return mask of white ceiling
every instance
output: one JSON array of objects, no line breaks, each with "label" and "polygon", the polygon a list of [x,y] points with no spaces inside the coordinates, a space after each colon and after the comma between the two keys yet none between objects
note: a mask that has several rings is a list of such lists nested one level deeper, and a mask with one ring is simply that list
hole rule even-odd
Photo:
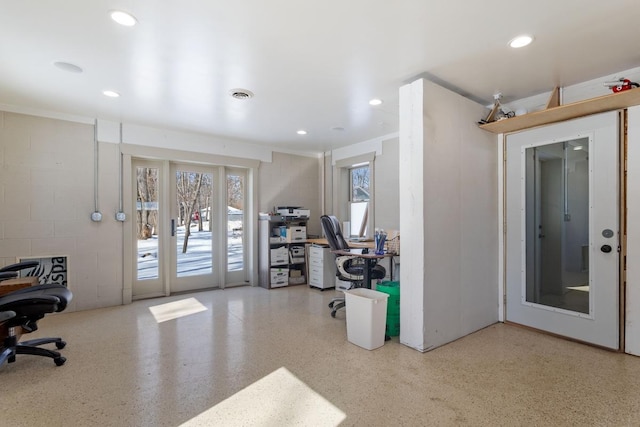
[{"label": "white ceiling", "polygon": [[[434,80],[482,103],[491,104],[495,92],[503,92],[506,102],[550,90],[556,85],[566,86],[640,65],[640,2],[636,0],[587,1],[583,0],[449,0],[326,0],[322,1],[266,0],[0,0],[0,104],[59,112],[121,122],[174,129],[262,143],[285,150],[321,151],[398,132],[398,88],[420,76]],[[135,27],[121,27],[108,17],[111,9],[129,10],[139,21]],[[520,33],[534,34],[536,40],[531,46],[515,51],[506,42]],[[256,96],[248,100],[235,100],[228,95],[232,88],[250,89]],[[71,62],[83,68],[83,74],[71,73],[52,66],[55,61]],[[104,89],[116,90],[122,97],[113,100],[102,95]],[[381,106],[371,107],[367,101],[375,97],[385,100]],[[307,136],[296,135],[298,129],[308,130]]]}]

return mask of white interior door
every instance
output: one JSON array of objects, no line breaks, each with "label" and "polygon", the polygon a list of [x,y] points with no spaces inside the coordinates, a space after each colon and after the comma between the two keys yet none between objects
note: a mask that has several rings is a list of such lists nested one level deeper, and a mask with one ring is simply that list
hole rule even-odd
[{"label": "white interior door", "polygon": [[507,136],[506,190],[506,320],[586,342],[614,349],[619,347],[619,191],[618,183],[619,120],[616,111],[543,127]]}]

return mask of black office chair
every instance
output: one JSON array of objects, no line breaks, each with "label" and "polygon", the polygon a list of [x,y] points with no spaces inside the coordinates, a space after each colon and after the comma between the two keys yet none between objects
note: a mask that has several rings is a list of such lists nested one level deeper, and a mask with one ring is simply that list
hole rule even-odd
[{"label": "black office chair", "polygon": [[39,261],[33,260],[21,261],[23,262],[16,263],[0,268],[0,281],[6,280],[18,277],[18,272],[25,270],[31,269],[35,270],[39,265]]},{"label": "black office chair", "polygon": [[[353,251],[354,255],[350,256],[336,255],[335,259],[337,270],[336,276],[341,280],[350,282],[348,289],[355,287],[369,287],[371,283],[364,283],[364,274],[367,263],[364,262],[363,258],[359,257],[357,250],[350,249],[348,244],[344,238],[338,219],[334,216],[323,215],[321,218],[321,223],[325,236],[332,251],[339,250]],[[369,275],[371,279],[381,279],[385,277],[386,271],[383,267],[372,262],[370,265],[371,270]],[[336,297],[328,305],[332,309],[331,316],[335,317],[337,310],[345,306],[345,301],[344,297]]]},{"label": "black office chair", "polygon": [[[9,320],[15,317],[16,313],[12,311],[2,311],[0,314],[0,331],[4,330],[3,325]],[[4,348],[4,346],[0,346],[0,367],[12,354],[12,348]]]},{"label": "black office chair", "polygon": [[7,361],[11,363],[15,361],[17,354],[28,354],[48,357],[52,358],[57,366],[63,365],[66,360],[59,352],[39,347],[44,344],[55,343],[57,349],[63,349],[67,343],[60,338],[42,338],[19,342],[19,327],[23,333],[29,333],[38,329],[37,322],[47,314],[63,311],[72,299],[72,293],[65,286],[57,284],[44,284],[21,289],[0,297],[0,312],[7,312],[2,329],[6,329],[7,333],[3,338],[3,343],[0,349],[0,365]]}]

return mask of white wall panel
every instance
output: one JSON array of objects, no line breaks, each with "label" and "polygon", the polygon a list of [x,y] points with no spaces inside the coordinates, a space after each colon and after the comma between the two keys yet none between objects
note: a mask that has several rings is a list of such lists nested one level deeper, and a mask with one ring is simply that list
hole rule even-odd
[{"label": "white wall panel", "polygon": [[[400,168],[402,254],[403,262],[401,270],[401,342],[421,350],[430,350],[498,321],[498,211],[497,156],[494,136],[479,129],[475,121],[485,112],[482,106],[430,82],[416,81],[410,85],[410,89],[401,88]],[[416,344],[417,334],[415,324],[423,327],[422,342]],[[422,322],[414,317],[421,312],[423,316]]]},{"label": "white wall panel", "polygon": [[640,105],[628,109],[628,121],[627,198],[627,267],[625,333],[625,352],[640,356]]}]

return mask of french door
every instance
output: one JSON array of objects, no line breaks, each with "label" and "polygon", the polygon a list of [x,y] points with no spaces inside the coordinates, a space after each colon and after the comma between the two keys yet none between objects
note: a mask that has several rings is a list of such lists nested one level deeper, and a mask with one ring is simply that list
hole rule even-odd
[{"label": "french door", "polygon": [[582,341],[614,349],[619,348],[619,130],[618,113],[611,112],[530,130],[507,136],[506,148],[506,320]]},{"label": "french door", "polygon": [[219,168],[206,167],[194,165],[171,163],[170,168],[170,256],[170,293],[215,287],[219,286],[220,251],[213,249],[220,247],[221,234],[219,207]]},{"label": "french door", "polygon": [[247,277],[246,246],[243,236],[244,228],[244,199],[246,172],[241,169],[230,169],[219,166],[205,166],[164,161],[132,160],[133,194],[135,199],[132,225],[134,229],[132,234],[135,260],[133,264],[133,299],[167,295],[174,293],[244,283]]}]

